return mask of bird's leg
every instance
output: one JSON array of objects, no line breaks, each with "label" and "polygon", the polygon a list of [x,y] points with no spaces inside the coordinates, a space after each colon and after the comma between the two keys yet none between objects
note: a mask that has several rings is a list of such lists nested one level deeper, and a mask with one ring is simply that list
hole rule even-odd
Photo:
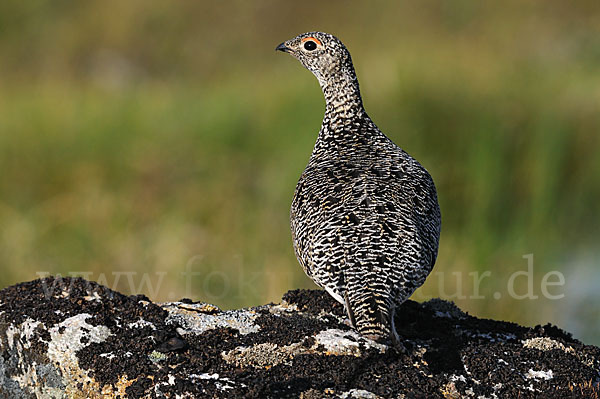
[{"label": "bird's leg", "polygon": [[400,338],[396,330],[395,325],[394,317],[395,315],[396,309],[394,306],[389,313],[390,336],[394,349],[399,353],[408,353],[405,347],[400,340]]},{"label": "bird's leg", "polygon": [[344,296],[346,312],[347,312],[351,326],[356,329],[356,324],[354,315],[352,309],[350,305],[349,299],[347,291],[345,291]]}]

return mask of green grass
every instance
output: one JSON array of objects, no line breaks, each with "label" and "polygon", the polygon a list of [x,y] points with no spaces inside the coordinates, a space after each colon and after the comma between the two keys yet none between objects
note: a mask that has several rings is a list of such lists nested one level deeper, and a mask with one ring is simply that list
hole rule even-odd
[{"label": "green grass", "polygon": [[[288,289],[312,286],[293,257],[287,216],[295,183],[307,161],[321,121],[324,104],[315,79],[288,56],[272,52],[277,43],[312,26],[310,17],[301,13],[290,27],[272,17],[300,12],[297,6],[247,8],[241,3],[220,11],[201,5],[166,6],[151,2],[138,16],[133,5],[119,5],[114,15],[100,13],[100,2],[57,9],[42,1],[35,6],[1,5],[21,19],[19,25],[5,20],[0,40],[0,122],[0,287],[35,278],[37,272],[63,273],[80,272],[125,292],[142,291],[160,301],[187,295],[226,307],[248,306],[276,300]],[[526,12],[517,5],[477,7],[462,2],[450,10],[430,2],[421,10],[400,4],[384,13],[354,2],[338,19],[320,24],[345,39],[353,53],[367,110],[383,131],[426,166],[436,181],[443,217],[442,239],[436,272],[416,297],[449,296],[460,287],[467,297],[474,292],[468,272],[492,272],[479,289],[486,299],[453,298],[464,308],[480,315],[525,323],[570,322],[564,315],[590,300],[592,293],[579,299],[567,291],[562,300],[511,300],[505,285],[511,273],[527,269],[523,254],[534,253],[536,294],[544,273],[557,269],[568,277],[583,270],[598,279],[597,245],[600,234],[600,149],[599,79],[600,42],[586,10],[566,12],[560,5],[530,5]],[[369,17],[370,36],[352,27],[358,14]],[[600,337],[579,320],[578,335],[597,342]],[[240,35],[232,33],[239,22],[262,27]],[[188,287],[181,273],[188,267],[199,273]],[[153,286],[143,285],[142,273],[147,273]],[[130,283],[120,272],[136,272]],[[522,292],[527,284],[519,279],[516,290]],[[581,314],[593,324],[594,314]],[[451,272],[463,273],[458,283]],[[332,4],[321,10],[332,14]]]}]

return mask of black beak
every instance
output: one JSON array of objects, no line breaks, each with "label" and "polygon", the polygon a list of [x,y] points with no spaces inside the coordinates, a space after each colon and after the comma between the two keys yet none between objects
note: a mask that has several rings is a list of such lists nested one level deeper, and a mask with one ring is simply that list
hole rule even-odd
[{"label": "black beak", "polygon": [[285,42],[284,42],[280,44],[275,48],[276,51],[289,52],[291,51],[291,49],[285,46]]}]

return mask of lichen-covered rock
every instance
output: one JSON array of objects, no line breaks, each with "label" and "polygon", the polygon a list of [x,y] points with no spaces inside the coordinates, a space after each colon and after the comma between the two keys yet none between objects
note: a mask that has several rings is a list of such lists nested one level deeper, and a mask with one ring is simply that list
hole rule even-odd
[{"label": "lichen-covered rock", "polygon": [[408,300],[397,313],[396,325],[408,351],[404,354],[362,337],[347,326],[342,307],[322,291],[289,291],[280,304],[224,312],[213,305],[188,301],[155,304],[143,296],[126,296],[87,280],[46,278],[16,285],[0,291],[0,398],[280,398],[536,398],[598,398],[600,379],[600,348],[582,344],[563,331],[551,325],[528,328],[511,323],[479,319],[466,314],[449,302],[434,300],[420,304]]}]

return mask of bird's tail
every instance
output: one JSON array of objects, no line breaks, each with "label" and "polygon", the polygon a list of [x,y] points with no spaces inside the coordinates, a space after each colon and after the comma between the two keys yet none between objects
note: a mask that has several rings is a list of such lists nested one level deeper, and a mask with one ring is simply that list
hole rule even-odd
[{"label": "bird's tail", "polygon": [[393,321],[394,310],[391,304],[391,297],[384,292],[379,292],[370,287],[364,287],[364,289],[355,291],[350,291],[346,298],[346,306],[350,319],[360,334],[370,339],[384,343],[395,342],[398,340]]}]

